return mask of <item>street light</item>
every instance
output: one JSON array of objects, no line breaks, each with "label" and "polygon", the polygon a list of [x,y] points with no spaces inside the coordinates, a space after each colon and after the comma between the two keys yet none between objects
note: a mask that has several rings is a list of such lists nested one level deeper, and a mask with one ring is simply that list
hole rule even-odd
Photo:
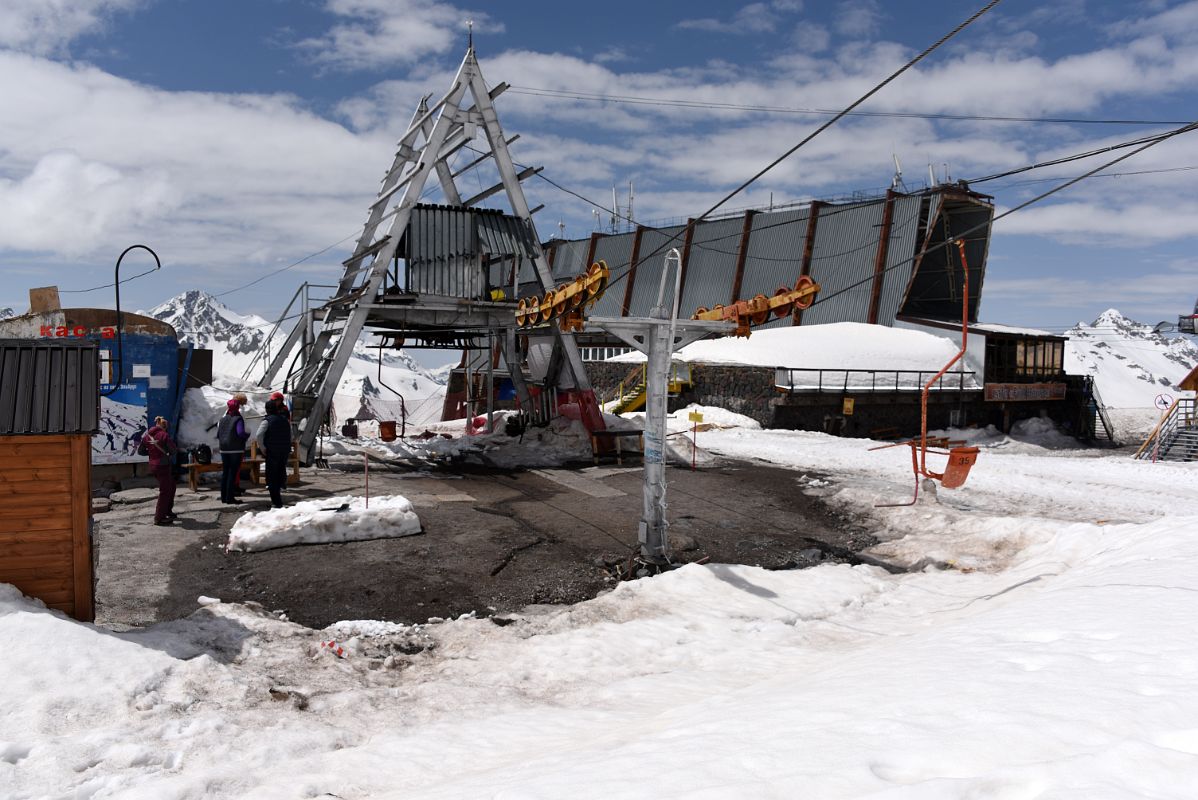
[{"label": "street light", "polygon": [[118,351],[117,365],[113,375],[114,379],[110,390],[101,394],[101,396],[110,396],[118,390],[122,382],[123,376],[123,351],[122,328],[123,317],[120,304],[120,284],[119,271],[121,262],[127,253],[135,249],[143,249],[150,253],[156,262],[155,270],[160,269],[161,265],[159,258],[152,249],[145,245],[137,244],[125,249],[117,259],[115,269],[115,290],[117,321],[116,328]]}]

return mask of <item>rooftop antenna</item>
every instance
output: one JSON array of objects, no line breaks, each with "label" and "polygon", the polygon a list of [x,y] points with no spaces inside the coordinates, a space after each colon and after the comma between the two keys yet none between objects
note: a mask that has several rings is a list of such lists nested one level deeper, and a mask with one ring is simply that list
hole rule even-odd
[{"label": "rooftop antenna", "polygon": [[928,168],[928,172],[929,188],[935,188],[938,184],[935,174],[933,164],[929,163]]},{"label": "rooftop antenna", "polygon": [[564,237],[566,226],[563,220],[559,219],[558,226],[559,238],[564,240],[565,236]]},{"label": "rooftop antenna", "polygon": [[468,49],[472,51],[473,49],[473,40],[472,36],[473,24],[473,20],[468,18],[467,22],[468,30]]},{"label": "rooftop antenna", "polygon": [[619,209],[617,195],[615,186],[612,187],[612,209],[610,219],[610,230],[612,234],[618,233],[618,217]]},{"label": "rooftop antenna", "polygon": [[593,207],[592,211],[594,226],[594,230],[600,230],[601,226],[601,216],[599,210]]},{"label": "rooftop antenna", "polygon": [[902,184],[902,175],[901,164],[896,153],[892,152],[892,157],[895,169],[890,188],[893,190],[897,190]]},{"label": "rooftop antenna", "polygon": [[634,199],[633,182],[630,178],[629,185],[629,189],[628,202],[625,216],[631,226],[632,219],[635,219],[633,208],[634,208]]}]

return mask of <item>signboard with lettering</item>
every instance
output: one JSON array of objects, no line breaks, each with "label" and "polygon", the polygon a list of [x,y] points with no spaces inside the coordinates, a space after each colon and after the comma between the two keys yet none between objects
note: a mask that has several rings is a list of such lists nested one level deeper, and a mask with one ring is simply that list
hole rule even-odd
[{"label": "signboard with lettering", "polygon": [[845,397],[842,403],[842,414],[846,416],[850,416],[854,414],[855,404],[855,398]]},{"label": "signboard with lettering", "polygon": [[1066,395],[1066,385],[1062,383],[1031,383],[1027,384],[1011,383],[987,383],[984,388],[984,397],[986,401],[1021,402],[1038,402],[1064,400]]}]

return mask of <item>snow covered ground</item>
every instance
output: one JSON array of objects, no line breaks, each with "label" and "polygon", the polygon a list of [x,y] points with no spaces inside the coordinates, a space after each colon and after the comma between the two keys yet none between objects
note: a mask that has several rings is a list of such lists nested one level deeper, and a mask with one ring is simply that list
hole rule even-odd
[{"label": "snow covered ground", "polygon": [[1054,448],[1049,432],[1032,429],[1013,439],[984,432],[975,437],[983,452],[966,485],[901,509],[874,506],[911,498],[910,454],[903,448],[868,452],[869,442],[805,433],[730,428],[699,433],[705,447],[728,455],[769,460],[795,469],[795,491],[816,492],[870,525],[882,540],[874,555],[917,570],[896,575],[872,566],[822,565],[808,570],[771,572],[748,566],[696,565],[633,583],[575,607],[529,610],[504,627],[472,616],[415,627],[355,620],[312,632],[264,610],[209,602],[188,619],[116,635],[66,620],[0,585],[0,784],[6,797],[677,798],[1193,798],[1198,779],[1198,684],[1193,631],[1198,628],[1198,496],[1195,465],[1146,464],[1099,451]]}]

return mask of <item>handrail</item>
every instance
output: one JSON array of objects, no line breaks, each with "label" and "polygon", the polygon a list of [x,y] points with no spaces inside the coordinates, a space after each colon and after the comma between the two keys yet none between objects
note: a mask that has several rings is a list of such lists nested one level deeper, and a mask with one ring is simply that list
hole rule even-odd
[{"label": "handrail", "polygon": [[[1145,451],[1154,443],[1159,444],[1169,434],[1175,431],[1180,417],[1179,411],[1183,405],[1188,406],[1195,404],[1195,400],[1190,398],[1177,398],[1163,414],[1157,424],[1136,452],[1132,458],[1139,459],[1145,457]],[[1191,409],[1191,417],[1193,414],[1193,409]]]},{"label": "handrail", "polygon": [[[818,394],[825,391],[843,393],[853,391],[868,392],[885,391],[921,390],[926,376],[937,375],[937,370],[892,370],[813,368],[793,368],[777,367],[775,374],[785,370],[788,378],[787,390],[791,393],[795,392],[794,373],[814,373],[819,376],[815,388]],[[944,390],[944,377],[954,376],[958,378],[958,390],[965,391],[964,381],[965,375],[977,377],[974,370],[959,370],[945,373],[939,380],[938,389]],[[870,377],[870,386],[849,386],[849,377],[852,373]],[[839,375],[843,374],[843,379],[834,387],[830,385],[825,388],[824,379],[825,373]],[[914,376],[915,379],[911,386],[899,386],[899,376]],[[893,384],[878,385],[878,376],[894,376]],[[800,386],[800,390],[813,388]]]}]

